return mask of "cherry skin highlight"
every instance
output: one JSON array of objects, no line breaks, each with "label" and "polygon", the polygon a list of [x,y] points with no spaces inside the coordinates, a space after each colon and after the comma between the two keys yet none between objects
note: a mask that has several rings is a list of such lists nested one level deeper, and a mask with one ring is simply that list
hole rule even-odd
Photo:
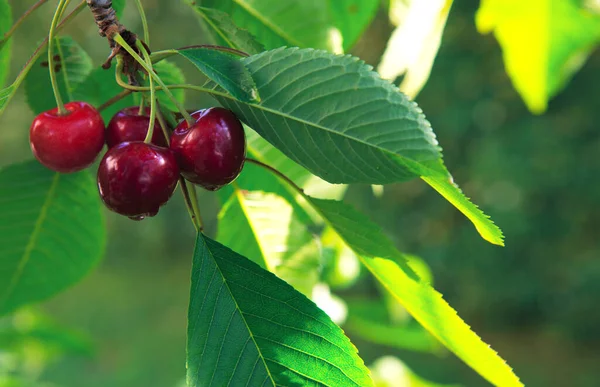
[{"label": "cherry skin highlight", "polygon": [[[140,116],[139,111],[139,107],[128,107],[118,112],[113,116],[106,129],[106,142],[108,147],[111,148],[118,144],[123,142],[144,141],[148,130],[150,118],[150,109],[146,107]],[[154,131],[151,142],[156,145],[166,147],[167,143],[163,134],[158,120],[155,120],[154,127]]]},{"label": "cherry skin highlight", "polygon": [[175,158],[171,150],[142,142],[125,142],[115,146],[106,153],[101,162],[98,171],[97,179],[100,196],[104,203],[110,210],[129,217],[135,220],[139,220],[156,215],[160,207],[168,201],[176,188],[179,177],[179,169]]},{"label": "cherry skin highlight", "polygon": [[58,172],[67,173],[79,171],[92,164],[104,146],[104,123],[100,114],[95,108],[84,102],[69,102],[65,106],[69,114],[59,115],[57,108],[41,113],[34,119],[30,129],[30,145],[33,153],[40,163],[48,168]]},{"label": "cherry skin highlight", "polygon": [[171,148],[174,152],[181,170],[182,175],[189,181],[200,185],[209,190],[216,190],[230,183],[237,178],[241,171],[244,163],[246,151],[246,143],[244,130],[242,124],[232,112],[224,108],[217,107],[192,113],[192,117],[197,121],[190,128],[185,120],[176,127],[171,137]]}]

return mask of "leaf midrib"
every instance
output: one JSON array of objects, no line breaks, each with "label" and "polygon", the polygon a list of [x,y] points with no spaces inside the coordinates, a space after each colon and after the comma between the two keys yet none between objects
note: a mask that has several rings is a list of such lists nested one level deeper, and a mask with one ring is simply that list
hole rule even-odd
[{"label": "leaf midrib", "polygon": [[[387,149],[354,137],[350,136],[343,132],[339,132],[328,128],[316,123],[308,121],[298,117],[291,116],[283,112],[270,108],[252,103],[245,103],[246,105],[285,118],[329,133],[364,145],[381,151],[396,158],[405,160],[412,172],[419,176],[446,177],[446,175],[438,171],[436,171],[418,161],[409,158],[403,155],[399,154]],[[244,103],[236,99],[232,96],[225,93],[219,92],[213,89],[208,90],[212,94],[232,100],[235,103]],[[412,163],[417,163],[422,168],[430,174],[425,175],[415,172]]]},{"label": "leaf midrib", "polygon": [[39,216],[36,220],[35,225],[25,249],[17,267],[17,271],[14,275],[7,289],[5,294],[2,298],[0,305],[4,305],[15,289],[24,272],[24,270],[30,258],[40,234],[42,230],[42,226],[46,218],[51,202],[54,198],[60,178],[60,173],[55,173],[44,202],[40,210]]},{"label": "leaf midrib", "polygon": [[211,258],[212,258],[216,268],[223,279],[223,284],[226,288],[231,298],[235,305],[236,310],[238,311],[243,322],[246,327],[249,334],[258,352],[259,356],[262,361],[266,371],[274,387],[276,387],[276,384],[274,380],[266,363],[266,359],[263,355],[255,339],[254,335],[247,322],[241,309],[238,304],[236,299],[233,294],[223,273],[211,249],[209,248],[204,235],[202,235],[202,242],[205,246],[206,251],[209,253]]}]

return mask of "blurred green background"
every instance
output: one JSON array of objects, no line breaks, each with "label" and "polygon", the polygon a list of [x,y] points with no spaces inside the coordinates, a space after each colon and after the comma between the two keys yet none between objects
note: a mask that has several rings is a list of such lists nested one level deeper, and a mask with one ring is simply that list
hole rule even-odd
[{"label": "blurred green background", "polygon": [[[600,126],[600,52],[596,52],[563,92],[550,103],[548,113],[536,117],[529,113],[506,76],[499,45],[493,37],[478,35],[473,19],[480,2],[467,0],[454,3],[430,80],[417,100],[430,120],[444,150],[445,162],[464,191],[492,217],[506,234],[506,248],[493,246],[480,239],[470,223],[447,202],[420,181],[386,187],[382,198],[376,198],[369,186],[351,186],[346,199],[382,225],[402,251],[420,256],[432,267],[436,287],[467,323],[509,363],[527,386],[597,386],[600,382],[600,224]],[[137,223],[106,212],[110,240],[103,263],[83,281],[40,307],[59,324],[75,328],[90,338],[82,344],[86,349],[58,359],[45,369],[42,379],[63,386],[177,386],[185,376],[185,334],[189,279],[194,233],[179,195],[156,218]],[[368,365],[382,355],[398,355],[415,373],[437,382],[474,386],[485,385],[483,379],[450,354],[421,354],[370,344],[350,335]],[[206,42],[195,17],[181,1],[145,0],[154,50]],[[21,90],[0,121],[0,166],[31,158],[28,143],[28,128],[33,117]],[[48,4],[25,23],[14,39],[12,68],[14,76],[32,52],[36,43],[46,34],[53,10]],[[67,30],[100,65],[109,52],[105,41],[99,37],[88,12],[83,12]],[[375,65],[392,30],[386,15],[380,14],[353,53]],[[201,193],[200,199],[209,234],[215,235],[217,202],[214,194]],[[128,6],[123,22],[133,31],[142,31],[134,6]],[[214,102],[197,95],[188,95],[188,108],[208,107]],[[12,2],[15,15],[22,13],[31,2]]]}]

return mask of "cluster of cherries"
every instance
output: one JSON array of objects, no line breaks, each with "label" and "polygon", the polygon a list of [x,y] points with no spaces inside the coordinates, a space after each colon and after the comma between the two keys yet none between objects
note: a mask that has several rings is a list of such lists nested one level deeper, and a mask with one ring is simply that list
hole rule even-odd
[{"label": "cluster of cherries", "polygon": [[108,149],[99,166],[97,179],[100,196],[110,210],[137,220],[156,215],[160,207],[167,202],[174,192],[180,176],[209,190],[216,190],[234,180],[241,172],[245,158],[246,144],[243,126],[231,111],[217,107],[198,111],[192,114],[195,123],[191,126],[183,119],[172,132],[169,147],[158,122],[154,122],[154,132],[150,145],[144,142],[150,122],[149,109],[144,111],[137,107],[123,109],[113,116],[106,129],[100,113],[92,106],[84,102],[72,102],[65,105],[68,114],[59,114],[58,107],[42,113],[35,118],[30,129],[30,144],[35,157],[45,166],[58,172],[67,173],[83,170],[94,162],[106,142]]}]

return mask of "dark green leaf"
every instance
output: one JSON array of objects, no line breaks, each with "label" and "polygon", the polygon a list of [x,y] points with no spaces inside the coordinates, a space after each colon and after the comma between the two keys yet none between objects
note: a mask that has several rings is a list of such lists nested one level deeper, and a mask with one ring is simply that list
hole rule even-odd
[{"label": "dark green leaf", "polygon": [[[74,92],[80,84],[82,84],[92,70],[92,61],[86,52],[70,37],[57,37],[55,40],[54,51],[58,58],[52,71],[56,72],[59,89],[64,102],[74,101]],[[36,62],[27,76],[25,82],[25,89],[29,105],[35,114],[57,107],[50,80],[47,54],[43,54]]]},{"label": "dark green leaf", "polygon": [[366,29],[373,19],[378,9],[380,0],[328,0],[329,10],[335,27],[338,28],[343,38],[343,45],[344,51],[348,51],[356,42]]},{"label": "dark green leaf", "polygon": [[265,50],[263,46],[246,30],[237,27],[231,18],[227,13],[215,9],[199,7],[197,4],[194,8],[208,25],[215,36],[219,44],[246,52],[251,55],[256,54]]},{"label": "dark green leaf", "polygon": [[[12,39],[5,41],[0,41],[0,87],[2,87],[5,83],[10,70],[11,45]],[[12,12],[8,0],[0,0],[0,39],[12,27]]]},{"label": "dark green leaf", "polygon": [[[166,85],[177,84],[185,84],[185,76],[179,67],[175,64],[167,60],[163,60],[153,65],[156,72]],[[157,91],[156,95],[162,107],[172,111],[178,111],[177,107],[163,91]],[[185,91],[182,89],[174,89],[170,91],[176,99],[183,105],[185,102]]]},{"label": "dark green leaf", "polygon": [[329,225],[359,257],[364,265],[390,294],[394,296],[415,319],[445,346],[492,384],[502,386],[518,386],[522,385],[505,361],[475,334],[469,327],[446,302],[438,292],[418,277],[405,258],[382,232],[380,228],[363,215],[341,202],[311,199],[311,202]]},{"label": "dark green leaf", "polygon": [[[86,101],[92,105],[97,107],[123,90],[115,81],[114,66],[109,69],[105,70],[99,67],[94,69],[85,80],[74,92],[74,99]],[[132,95],[129,96],[103,110],[101,113],[107,123],[115,113],[124,108],[134,105],[134,100]]]},{"label": "dark green leaf", "polygon": [[484,238],[493,243],[502,244],[502,233],[478,208],[468,201],[452,180],[442,161],[441,152],[430,125],[417,105],[399,92],[397,88],[381,78],[359,59],[349,56],[336,56],[326,52],[309,49],[283,48],[262,53],[242,60],[255,81],[262,99],[260,104],[241,103],[224,94],[216,95],[221,104],[232,110],[247,124],[287,156],[313,173],[331,183],[353,183],[386,184],[422,177],[471,219]]},{"label": "dark green leaf", "polygon": [[188,325],[187,380],[189,386],[300,386],[311,385],[334,386],[372,386],[368,371],[357,354],[356,350],[340,329],[315,304],[271,273],[261,269],[258,265],[200,234],[198,238],[194,256]]},{"label": "dark green leaf", "polygon": [[97,264],[103,253],[105,242],[105,233],[100,202],[94,180],[87,171],[73,174],[58,174],[48,170],[35,161],[9,166],[0,171],[0,257],[0,315],[26,304],[43,300],[67,288],[80,280]]},{"label": "dark green leaf", "polygon": [[191,62],[210,79],[215,82],[229,93],[235,98],[243,102],[257,102],[261,100],[252,77],[238,56],[212,49],[204,48],[194,48],[190,49],[180,50],[179,53]]}]

